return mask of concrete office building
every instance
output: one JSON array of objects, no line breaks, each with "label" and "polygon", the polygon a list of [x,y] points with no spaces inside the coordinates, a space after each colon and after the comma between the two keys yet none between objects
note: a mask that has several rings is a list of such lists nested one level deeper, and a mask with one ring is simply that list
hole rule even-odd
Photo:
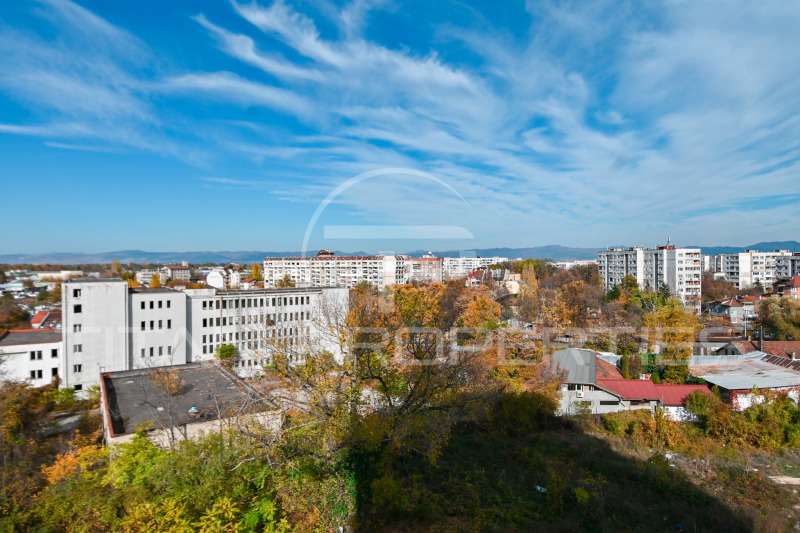
[{"label": "concrete office building", "polygon": [[100,373],[194,362],[214,358],[216,348],[231,343],[238,349],[234,369],[246,376],[257,374],[277,344],[290,347],[300,357],[311,348],[322,346],[340,357],[340,349],[326,337],[322,312],[346,313],[349,295],[347,289],[261,289],[241,291],[221,291],[214,289],[173,290],[168,288],[148,289],[131,289],[124,280],[82,279],[65,282],[62,287],[64,318],[63,354],[60,367],[64,386],[74,386],[78,391],[98,382]]}]

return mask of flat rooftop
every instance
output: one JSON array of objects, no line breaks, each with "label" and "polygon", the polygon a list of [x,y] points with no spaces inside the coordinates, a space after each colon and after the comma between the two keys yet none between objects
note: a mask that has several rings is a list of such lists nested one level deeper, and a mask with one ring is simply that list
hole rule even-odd
[{"label": "flat rooftop", "polygon": [[265,410],[266,406],[255,391],[233,374],[215,362],[203,362],[171,366],[106,373],[101,374],[103,389],[102,405],[106,412],[113,437],[133,433],[143,424],[151,424],[155,430],[164,427],[177,427],[187,424],[211,421],[246,413]]},{"label": "flat rooftop", "polygon": [[63,333],[59,330],[45,329],[29,329],[27,330],[10,330],[4,333],[0,331],[0,347],[5,346],[11,346],[32,344],[61,342]]}]

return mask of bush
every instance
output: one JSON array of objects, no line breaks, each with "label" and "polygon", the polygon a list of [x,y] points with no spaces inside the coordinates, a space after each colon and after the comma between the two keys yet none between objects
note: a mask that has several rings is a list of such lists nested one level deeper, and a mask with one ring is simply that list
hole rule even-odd
[{"label": "bush", "polygon": [[685,402],[685,406],[690,412],[694,414],[704,423],[707,419],[709,414],[714,407],[721,402],[716,397],[699,391],[694,391],[688,395]]},{"label": "bush", "polygon": [[491,425],[496,429],[512,436],[519,436],[527,434],[534,429],[551,425],[554,421],[556,406],[555,402],[539,392],[506,393],[498,400],[492,414]]}]

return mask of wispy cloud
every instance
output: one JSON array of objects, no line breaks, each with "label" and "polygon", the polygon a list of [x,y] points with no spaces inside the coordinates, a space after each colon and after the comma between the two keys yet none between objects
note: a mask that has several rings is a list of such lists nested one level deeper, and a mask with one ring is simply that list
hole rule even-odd
[{"label": "wispy cloud", "polygon": [[[0,90],[32,113],[25,122],[0,124],[1,133],[43,137],[53,147],[78,149],[109,144],[156,152],[226,176],[230,162],[269,172],[269,181],[204,177],[208,187],[264,188],[285,201],[313,203],[339,182],[361,172],[382,167],[416,168],[437,174],[476,206],[469,214],[445,194],[410,180],[394,179],[364,185],[336,200],[357,219],[430,225],[445,220],[470,228],[478,239],[501,235],[505,243],[559,241],[583,245],[642,240],[641,236],[664,232],[695,241],[707,224],[724,236],[742,229],[710,220],[741,217],[743,196],[760,206],[775,204],[773,193],[800,194],[800,61],[800,42],[793,36],[800,23],[800,11],[782,1],[647,4],[529,2],[525,8],[509,4],[515,26],[500,24],[473,9],[445,22],[415,19],[412,31],[385,32],[387,18],[403,22],[404,11],[391,3],[354,0],[339,8],[325,1],[306,5],[283,2],[232,2],[226,11],[205,11],[185,20],[199,36],[195,62],[162,61],[148,43],[68,0],[42,1],[38,13],[61,31],[55,40],[0,27]],[[782,209],[788,230],[800,223],[800,212]]]}]

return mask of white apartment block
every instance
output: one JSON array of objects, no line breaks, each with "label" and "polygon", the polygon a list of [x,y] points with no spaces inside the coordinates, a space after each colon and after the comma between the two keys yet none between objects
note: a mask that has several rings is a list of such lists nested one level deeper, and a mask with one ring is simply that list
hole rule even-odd
[{"label": "white apartment block", "polygon": [[655,249],[647,249],[640,247],[632,247],[628,249],[614,248],[599,253],[598,262],[599,274],[605,290],[609,290],[615,286],[621,284],[623,278],[629,274],[635,277],[640,288],[650,288],[656,291],[663,284],[667,285],[673,294],[681,300],[685,306],[699,310],[701,294],[702,262],[700,248],[677,248],[673,246],[662,246]]},{"label": "white apartment block", "polygon": [[173,290],[168,288],[148,289],[129,289],[126,281],[82,279],[65,282],[62,289],[64,319],[63,354],[59,373],[64,385],[83,390],[89,385],[99,383],[99,373],[195,362],[214,358],[216,348],[231,343],[238,349],[234,367],[244,377],[257,374],[269,358],[276,344],[287,346],[300,356],[313,346],[323,346],[336,355],[341,355],[337,345],[327,338],[322,306],[341,314],[347,310],[349,294],[347,289],[263,289],[240,291],[221,291],[214,289]]},{"label": "white apartment block", "polygon": [[265,258],[263,266],[262,275],[264,279],[265,287],[273,287],[287,275],[298,287],[342,287],[353,288],[364,281],[380,288],[398,284],[404,284],[413,280],[427,282],[442,281],[442,259],[433,257],[413,258],[400,255],[370,256],[336,256],[329,252],[322,250],[314,257],[295,257]]},{"label": "white apartment block", "polygon": [[4,380],[26,382],[34,387],[39,387],[49,384],[55,376],[59,375],[59,364],[62,347],[62,334],[60,330],[42,329],[32,329],[28,330],[11,330],[0,333],[0,381]]},{"label": "white apartment block", "polygon": [[776,279],[785,279],[800,276],[800,253],[792,253],[791,255],[778,257],[775,260],[775,273]]},{"label": "white apartment block", "polygon": [[746,289],[760,284],[763,288],[771,286],[778,277],[778,260],[785,258],[792,258],[792,253],[787,250],[778,250],[770,252],[765,252],[750,250],[746,250],[740,253],[722,254],[715,256],[715,271],[721,273],[727,281],[734,283],[737,289]]},{"label": "white apartment block", "polygon": [[174,281],[189,281],[191,272],[189,266],[179,265],[165,265],[159,270],[163,273],[170,279]]},{"label": "white apartment block", "polygon": [[449,279],[454,279],[466,277],[471,272],[488,267],[488,266],[508,261],[507,257],[445,257],[443,260],[443,266],[444,276]]},{"label": "white apartment block", "polygon": [[149,286],[151,283],[154,276],[159,276],[159,280],[162,285],[166,284],[167,280],[167,275],[165,271],[159,270],[153,270],[145,269],[137,272],[136,275],[136,280],[140,285],[145,286]]}]

